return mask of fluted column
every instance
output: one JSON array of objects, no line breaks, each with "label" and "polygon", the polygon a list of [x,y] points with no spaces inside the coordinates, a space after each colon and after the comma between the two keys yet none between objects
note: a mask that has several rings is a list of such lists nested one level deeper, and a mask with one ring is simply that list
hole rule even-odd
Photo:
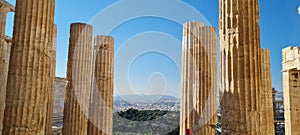
[{"label": "fluted column", "polygon": [[45,127],[47,98],[47,80],[49,75],[50,59],[51,58],[50,49],[52,41],[52,37],[54,18],[54,8],[55,0],[16,0],[16,6],[13,37],[8,76],[6,96],[6,105],[3,125],[4,125],[2,134],[5,135],[44,135]]},{"label": "fluted column", "polygon": [[0,0],[0,133],[2,132],[3,124],[3,120],[5,105],[6,88],[7,82],[8,71],[10,54],[11,44],[11,39],[5,36],[6,18],[6,16],[8,12],[12,12],[14,11],[14,7],[5,1],[4,0]]},{"label": "fluted column", "polygon": [[53,114],[54,100],[54,89],[56,74],[55,76],[56,66],[56,55],[57,37],[57,27],[54,23],[53,27],[52,44],[50,52],[51,54],[51,58],[50,73],[49,82],[48,97],[47,108],[46,125],[45,134],[48,135],[52,135],[52,118]]},{"label": "fluted column", "polygon": [[88,135],[111,135],[113,130],[113,90],[114,60],[114,38],[107,36],[97,36],[94,38],[93,67],[93,76],[91,96],[90,102],[89,113]]},{"label": "fluted column", "polygon": [[196,67],[193,57],[193,52],[195,33],[196,29],[204,25],[202,24],[204,23],[196,22],[189,22],[184,24],[183,29],[182,50],[182,64],[181,91],[180,120],[180,135],[186,135],[188,129],[191,133],[193,131],[194,121],[194,116],[193,118],[194,113],[193,104],[193,97],[194,97],[193,93],[194,81],[195,76],[194,73],[195,65]]},{"label": "fluted column", "polygon": [[272,87],[271,72],[270,67],[271,69],[270,62],[270,51],[266,49],[261,49],[261,65],[262,71],[261,69],[262,77],[262,87],[260,95],[260,103],[261,107],[260,108],[261,112],[260,116],[260,133],[263,134],[275,134],[274,123],[274,118],[272,92]]},{"label": "fluted column", "polygon": [[0,52],[0,72],[0,134],[1,134],[3,126],[3,121],[5,105],[6,91],[7,80],[9,67],[10,55],[11,50],[12,40],[11,38],[6,36],[2,43],[1,42],[0,49],[1,49]]},{"label": "fluted column", "polygon": [[196,66],[194,73],[195,74],[193,95],[196,95],[195,104],[194,102],[195,107],[194,120],[194,128],[193,134],[198,135],[215,135],[215,126],[218,123],[217,118],[218,109],[217,88],[217,83],[216,52],[216,31],[214,27],[208,26],[203,26],[198,28],[197,28],[195,32],[193,52],[193,58],[195,62]]},{"label": "fluted column", "polygon": [[87,135],[88,117],[88,108],[89,100],[91,85],[92,58],[92,26],[87,24],[79,23],[72,23],[70,32],[69,49],[68,60],[67,79],[67,83],[65,99],[64,112],[64,116],[63,135]]},{"label": "fluted column", "polygon": [[259,16],[258,0],[219,0],[220,15],[219,24],[220,31],[221,63],[221,89],[223,96],[221,101],[222,117],[222,131],[224,135],[241,134],[260,134],[259,115],[260,110],[259,109],[260,103],[259,98],[261,86],[260,49],[260,39]]}]

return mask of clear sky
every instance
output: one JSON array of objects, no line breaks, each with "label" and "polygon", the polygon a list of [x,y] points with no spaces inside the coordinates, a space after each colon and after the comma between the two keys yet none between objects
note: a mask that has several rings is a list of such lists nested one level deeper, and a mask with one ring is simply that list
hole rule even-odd
[{"label": "clear sky", "polygon": [[[111,24],[115,24],[128,14],[138,16],[139,14],[144,16],[128,19],[114,27],[107,33],[101,26],[95,26],[94,34],[107,34],[115,38],[116,64],[115,70],[117,70],[115,76],[117,90],[117,94],[133,94],[126,91],[127,87],[123,84],[127,80],[123,77],[128,77],[130,86],[133,90],[131,92],[142,94],[165,94],[179,97],[180,90],[181,52],[182,26],[183,21],[204,21],[205,24],[214,26],[218,29],[218,0],[186,0],[180,1],[174,0],[174,4],[165,3],[173,0],[162,0],[154,3],[154,0],[125,0],[121,1],[111,0],[56,0],[55,22],[58,26],[57,57],[57,66],[56,75],[59,77],[65,77],[68,51],[69,27],[72,22],[89,22],[93,24],[107,24],[102,26],[102,27]],[[260,6],[261,47],[271,49],[271,61],[273,85],[277,90],[282,90],[281,62],[282,60],[281,53],[281,49],[290,46],[300,46],[300,16],[297,9],[300,3],[298,0],[260,0]],[[130,57],[133,52],[138,50],[131,50],[131,47],[137,46],[143,49],[149,47],[148,52],[141,54],[130,62],[129,68],[118,65],[125,59],[124,55]],[[8,16],[6,35],[12,35],[13,14],[11,12]],[[196,14],[190,13],[189,9],[193,9],[202,14],[207,20],[207,22],[201,18],[196,18]],[[166,51],[161,53],[157,51],[149,51],[153,45],[156,48]],[[187,9],[180,5],[183,2],[191,6]],[[127,5],[122,8],[112,9],[118,7],[118,4]],[[126,76],[121,75],[123,70],[129,74]],[[101,13],[109,12],[111,8],[111,13],[101,16]],[[15,0],[8,0],[10,3],[15,4]],[[153,12],[153,16],[147,14]],[[171,19],[177,17],[177,21]],[[179,7],[175,7],[178,2]]]}]

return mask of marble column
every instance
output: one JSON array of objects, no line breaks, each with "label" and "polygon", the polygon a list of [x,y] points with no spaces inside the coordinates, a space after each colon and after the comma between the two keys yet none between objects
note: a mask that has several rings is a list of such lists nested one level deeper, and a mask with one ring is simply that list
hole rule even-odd
[{"label": "marble column", "polygon": [[260,121],[259,111],[260,102],[259,98],[261,87],[261,73],[260,38],[259,13],[258,0],[219,0],[220,17],[219,21],[219,25],[221,60],[221,92],[222,126],[222,134],[226,135],[239,134],[256,134],[260,135]]},{"label": "marble column", "polygon": [[3,126],[3,120],[5,107],[6,91],[7,80],[9,67],[10,55],[11,50],[12,40],[11,38],[6,36],[2,43],[0,47],[1,48],[1,52],[0,53],[2,53],[0,57],[1,62],[4,62],[0,64],[1,69],[0,70],[1,73],[0,78],[1,87],[0,102],[1,107],[0,110],[0,121],[1,119],[0,126],[0,134],[1,134]]},{"label": "marble column", "polygon": [[94,39],[93,73],[93,77],[91,95],[89,111],[89,115],[88,134],[91,135],[111,135],[113,130],[113,91],[114,85],[113,87],[114,65],[114,38],[107,36],[96,36]]},{"label": "marble column", "polygon": [[67,75],[67,83],[65,99],[64,112],[64,116],[63,135],[87,135],[88,119],[88,109],[90,96],[92,72],[92,39],[93,41],[92,32],[92,26],[82,23],[72,23],[71,26],[69,44],[68,64]]},{"label": "marble column", "polygon": [[57,27],[54,23],[53,27],[52,44],[50,52],[51,54],[51,58],[50,73],[51,71],[49,78],[48,100],[47,105],[47,110],[46,125],[45,134],[48,135],[52,135],[52,118],[53,114],[54,100],[54,90],[56,75],[55,73],[56,69],[56,55],[57,37]]},{"label": "marble column", "polygon": [[203,23],[199,22],[189,22],[184,24],[183,29],[182,50],[182,66],[181,89],[180,118],[180,135],[186,135],[187,131],[191,132],[193,131],[194,123],[194,117],[193,100],[194,94],[193,96],[194,80],[195,76],[194,74],[195,66],[196,66],[193,58],[193,54],[194,40],[196,32],[195,32],[197,28],[203,26]]},{"label": "marble column", "polygon": [[200,22],[189,22],[184,24],[183,37],[183,57],[182,62],[183,66],[182,70],[181,91],[181,113],[180,117],[181,123],[180,135],[186,135],[188,132],[194,134],[202,134],[213,135],[216,133],[214,128],[217,123],[217,110],[218,106],[217,93],[217,78],[216,55],[216,31],[214,27],[209,26],[205,26]]},{"label": "marble column", "polygon": [[275,134],[274,120],[273,101],[272,81],[271,75],[270,56],[270,51],[266,49],[261,49],[261,62],[262,84],[262,88],[260,91],[260,112],[261,110],[260,119],[260,133],[263,134]]},{"label": "marble column", "polygon": [[52,35],[53,29],[55,0],[16,0],[16,5],[13,38],[10,59],[6,95],[6,104],[4,118],[2,135],[20,135],[18,134],[26,135],[44,135],[45,128],[47,97],[48,99],[47,88],[48,84],[47,80],[50,72],[49,68],[51,63],[50,61],[51,55],[49,49],[52,43]]},{"label": "marble column", "polygon": [[218,122],[217,117],[218,109],[217,84],[217,80],[216,45],[216,31],[214,27],[210,26],[203,26],[196,29],[195,33],[194,42],[194,46],[192,50],[193,58],[195,62],[196,66],[194,73],[195,74],[193,95],[197,96],[196,97],[194,105],[195,112],[194,115],[194,129],[193,134],[206,135],[215,135],[215,126]]},{"label": "marble column", "polygon": [[4,114],[5,104],[6,89],[8,72],[9,63],[11,44],[11,39],[5,36],[6,18],[6,16],[8,12],[12,12],[14,11],[14,7],[10,4],[7,2],[3,0],[0,0],[0,133],[1,133],[3,126],[3,122],[2,124]]}]

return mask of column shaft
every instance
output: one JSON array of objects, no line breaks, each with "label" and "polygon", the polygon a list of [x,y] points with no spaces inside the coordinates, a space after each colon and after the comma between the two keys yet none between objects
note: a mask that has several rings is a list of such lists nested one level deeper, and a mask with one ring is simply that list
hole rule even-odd
[{"label": "column shaft", "polygon": [[193,56],[196,66],[195,71],[194,93],[193,95],[196,95],[196,99],[194,99],[195,110],[194,117],[194,134],[215,135],[215,125],[217,125],[217,116],[218,110],[217,112],[218,107],[217,98],[217,79],[216,72],[217,74],[216,61],[216,32],[214,27],[208,26],[204,26],[196,29],[194,41],[194,46],[192,50]]},{"label": "column shaft", "polygon": [[9,66],[10,56],[12,41],[12,39],[8,37],[5,37],[5,40],[2,41],[2,43],[0,43],[0,133],[2,132],[3,124],[3,120],[5,107],[6,89],[8,74]]},{"label": "column shaft", "polygon": [[180,120],[180,135],[186,135],[187,131],[188,130],[193,131],[194,121],[194,116],[193,118],[194,113],[193,104],[193,97],[194,97],[193,93],[194,73],[195,66],[196,66],[194,61],[193,58],[192,48],[194,47],[194,40],[195,30],[199,27],[203,26],[203,24],[199,22],[190,22],[184,24],[183,29],[182,50],[182,68],[181,87],[181,91]]},{"label": "column shaft", "polygon": [[6,18],[7,13],[10,12],[14,11],[14,7],[5,1],[1,0],[0,3],[0,133],[2,132],[3,124],[3,120],[5,105],[6,89],[7,83],[8,71],[10,55],[11,43],[11,39],[5,36]]},{"label": "column shaft", "polygon": [[55,82],[56,74],[55,76],[56,66],[56,56],[57,36],[57,27],[54,23],[53,28],[52,43],[51,52],[50,50],[51,56],[50,75],[49,80],[48,99],[47,108],[46,125],[46,129],[45,134],[48,135],[52,135],[52,118],[53,114],[54,100],[54,90]]},{"label": "column shaft", "polygon": [[274,118],[272,92],[272,83],[271,76],[270,55],[270,51],[266,49],[261,49],[261,65],[262,71],[261,69],[262,77],[262,88],[260,94],[260,108],[261,112],[260,117],[260,133],[263,134],[275,134],[274,123]]},{"label": "column shaft", "polygon": [[90,94],[91,84],[92,59],[92,26],[86,24],[80,23],[75,23],[71,25],[69,45],[68,63],[67,76],[67,83],[65,99],[64,112],[64,116],[63,135],[87,135],[88,117],[88,107]]},{"label": "column shaft", "polygon": [[52,42],[52,28],[54,21],[54,8],[55,0],[16,0],[16,8],[14,24],[14,29],[8,76],[6,96],[6,105],[4,117],[4,125],[2,134],[7,135],[16,135],[14,134],[30,135],[34,134],[39,135],[44,135],[45,127],[47,96],[47,82],[50,71],[50,57],[51,59],[50,49]]},{"label": "column shaft", "polygon": [[220,28],[221,66],[221,94],[223,94],[221,102],[222,116],[222,130],[223,134],[259,134],[259,108],[260,102],[259,97],[261,86],[260,49],[260,36],[259,19],[258,0],[220,0],[220,20],[219,24]]},{"label": "column shaft", "polygon": [[107,36],[96,36],[94,40],[94,44],[95,44],[94,48],[93,65],[93,73],[91,97],[90,102],[89,114],[88,135],[111,135],[113,130],[113,86],[114,64],[114,38]]}]

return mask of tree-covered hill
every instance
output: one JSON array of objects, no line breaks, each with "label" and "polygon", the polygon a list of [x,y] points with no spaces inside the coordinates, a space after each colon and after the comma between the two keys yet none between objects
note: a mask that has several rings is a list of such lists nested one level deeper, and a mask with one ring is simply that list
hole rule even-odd
[{"label": "tree-covered hill", "polygon": [[137,134],[146,135],[150,135],[154,134],[159,135],[178,135],[179,129],[179,123],[180,113],[179,111],[175,112],[164,111],[156,110],[151,110],[141,111],[134,109],[128,109],[127,111],[123,111],[115,113],[114,116],[114,134],[117,135],[133,135]]}]

